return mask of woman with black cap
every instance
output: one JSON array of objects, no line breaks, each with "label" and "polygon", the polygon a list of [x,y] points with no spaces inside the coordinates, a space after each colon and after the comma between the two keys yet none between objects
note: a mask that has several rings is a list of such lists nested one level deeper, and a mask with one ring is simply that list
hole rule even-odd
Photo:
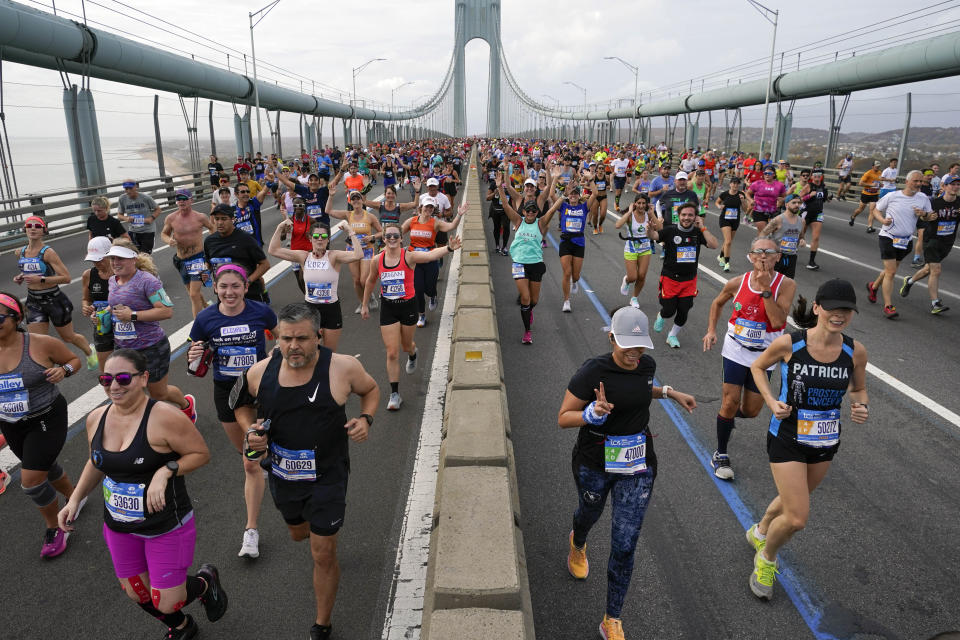
[{"label": "woman with black cap", "polygon": [[613,313],[608,337],[613,351],[587,360],[570,380],[558,416],[558,427],[580,429],[573,451],[572,466],[579,502],[573,517],[573,528],[569,535],[568,570],[575,579],[585,580],[589,572],[586,545],[587,534],[602,514],[606,499],[612,494],[611,548],[607,570],[608,583],[605,615],[600,625],[600,634],[606,640],[623,639],[621,612],[632,575],[636,545],[657,473],[657,461],[649,428],[650,406],[653,399],[671,398],[691,412],[698,405],[693,396],[674,390],[668,385],[654,386],[656,363],[645,351],[653,348],[647,316],[639,309],[627,306]]},{"label": "woman with black cap", "polygon": [[[769,505],[762,519],[746,531],[747,541],[755,551],[754,567],[749,580],[750,588],[757,597],[768,600],[772,597],[777,565],[777,552],[798,531],[804,528],[809,517],[810,495],[823,479],[840,444],[842,401],[848,390],[852,401],[850,417],[854,423],[863,424],[868,418],[866,379],[867,352],[863,345],[843,333],[857,310],[854,287],[847,281],[835,278],[822,284],[809,311],[805,299],[800,296],[792,316],[801,330],[778,338],[754,361],[751,370],[756,385],[772,413],[767,438],[767,450],[778,495]],[[780,363],[781,389],[778,397],[773,396],[765,369]]]}]

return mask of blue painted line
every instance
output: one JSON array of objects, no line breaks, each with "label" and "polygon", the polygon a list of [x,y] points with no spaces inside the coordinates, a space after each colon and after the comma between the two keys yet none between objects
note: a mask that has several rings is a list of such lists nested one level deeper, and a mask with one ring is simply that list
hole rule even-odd
[{"label": "blue painted line", "polygon": [[[712,454],[699,440],[675,403],[669,400],[659,399],[660,403],[692,451],[703,467],[745,531],[757,520],[751,512],[733,484],[719,479],[714,476],[711,462]],[[810,630],[818,640],[841,640],[836,636],[820,630],[822,615],[822,608],[815,599],[802,585],[802,581],[792,569],[784,563],[781,557],[778,581]],[[586,280],[581,277],[579,283],[606,326],[610,325],[611,317]],[[552,233],[548,233],[547,238],[556,251],[560,248]],[[662,385],[655,377],[654,383],[657,387]]]}]

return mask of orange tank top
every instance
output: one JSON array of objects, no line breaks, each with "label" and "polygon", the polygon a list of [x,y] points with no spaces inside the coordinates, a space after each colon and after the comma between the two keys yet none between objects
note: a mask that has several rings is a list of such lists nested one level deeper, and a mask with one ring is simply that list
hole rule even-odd
[{"label": "orange tank top", "polygon": [[411,220],[410,231],[410,246],[415,251],[426,251],[435,248],[435,239],[437,234],[436,223],[437,219],[432,217],[425,223],[419,222],[419,218],[415,218]]}]

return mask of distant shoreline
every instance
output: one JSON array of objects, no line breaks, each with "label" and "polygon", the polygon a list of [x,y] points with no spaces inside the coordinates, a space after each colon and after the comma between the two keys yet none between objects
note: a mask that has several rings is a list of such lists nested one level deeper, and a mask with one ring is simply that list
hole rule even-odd
[{"label": "distant shoreline", "polygon": [[[174,175],[190,173],[190,169],[187,163],[170,152],[164,152],[164,159],[165,171],[167,175]],[[148,160],[158,166],[158,156],[155,146],[151,145],[143,145],[137,149],[137,153],[140,158],[144,160]],[[148,176],[152,178],[157,176]]]}]

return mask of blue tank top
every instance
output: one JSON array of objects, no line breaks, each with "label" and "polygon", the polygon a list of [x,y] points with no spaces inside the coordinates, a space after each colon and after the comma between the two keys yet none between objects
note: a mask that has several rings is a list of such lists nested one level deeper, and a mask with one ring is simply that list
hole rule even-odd
[{"label": "blue tank top", "polygon": [[588,211],[588,207],[586,203],[582,203],[574,206],[564,202],[559,211],[560,215],[559,224],[562,239],[569,239],[575,244],[583,247],[585,243],[583,235]]},{"label": "blue tank top", "polygon": [[20,270],[23,275],[36,275],[45,276],[52,275],[53,272],[49,264],[45,262],[43,257],[45,252],[49,249],[49,246],[43,246],[38,255],[33,257],[25,257],[26,247],[21,249],[18,261],[18,265]]}]

